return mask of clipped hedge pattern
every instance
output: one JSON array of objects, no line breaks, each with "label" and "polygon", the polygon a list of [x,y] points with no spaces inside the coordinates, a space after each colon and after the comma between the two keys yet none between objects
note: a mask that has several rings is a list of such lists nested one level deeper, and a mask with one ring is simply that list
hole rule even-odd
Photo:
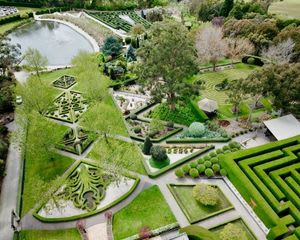
[{"label": "clipped hedge pattern", "polygon": [[268,239],[272,240],[277,239],[300,239],[300,136],[268,144],[258,147],[229,154],[222,157],[221,162],[221,166],[227,170],[229,179],[236,186],[247,202],[253,206],[254,210],[267,227],[271,229],[268,235]]}]

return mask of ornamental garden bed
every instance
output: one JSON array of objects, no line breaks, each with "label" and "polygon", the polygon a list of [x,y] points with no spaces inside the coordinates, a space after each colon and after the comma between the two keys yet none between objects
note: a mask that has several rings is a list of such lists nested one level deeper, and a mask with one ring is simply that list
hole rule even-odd
[{"label": "ornamental garden bed", "polygon": [[59,120],[72,123],[77,121],[81,115],[83,113],[87,110],[88,106],[88,104],[86,100],[82,97],[81,93],[74,91],[68,91],[63,93],[54,100],[53,105],[48,111],[46,114],[48,117]]},{"label": "ornamental garden bed", "polygon": [[130,116],[130,117],[126,119],[126,121],[129,132],[131,138],[138,141],[144,141],[147,136],[149,136],[152,142],[159,142],[177,133],[182,130],[182,128],[174,125],[173,123],[169,125],[163,122],[158,120],[154,120],[148,121],[139,119],[138,120],[136,116]]},{"label": "ornamental garden bed", "polygon": [[66,75],[64,75],[60,77],[54,81],[52,83],[53,86],[58,88],[67,89],[74,85],[75,83],[76,85],[76,82],[75,77]]},{"label": "ornamental garden bed", "polygon": [[205,146],[201,148],[184,147],[178,148],[171,148],[167,149],[167,153],[168,159],[162,162],[160,162],[153,160],[151,156],[148,156],[144,155],[144,158],[143,163],[148,175],[151,177],[157,177],[166,172],[196,157],[197,157],[214,148],[214,146]]},{"label": "ornamental garden bed", "polygon": [[88,12],[88,14],[100,21],[115,29],[124,31],[125,32],[129,32],[134,25],[138,24],[142,24],[145,28],[149,28],[151,25],[148,21],[143,18],[133,11],[102,11],[100,12]]},{"label": "ornamental garden bed", "polygon": [[73,128],[68,129],[64,135],[63,138],[62,142],[57,145],[57,148],[66,151],[79,155],[80,155],[91,145],[95,138],[95,136],[93,133],[85,131],[85,130],[80,127],[79,127],[72,129]]},{"label": "ornamental garden bed", "polygon": [[[216,227],[209,229],[210,231],[215,233],[215,234],[219,235],[220,233],[224,228],[227,224],[232,224],[241,229],[243,233],[244,233],[247,240],[256,240],[256,238],[254,234],[252,233],[250,229],[244,221],[240,218],[239,218],[232,221],[225,223],[222,224]],[[243,239],[245,238],[240,238]]]},{"label": "ornamental garden bed", "polygon": [[96,165],[81,160],[74,168],[70,170],[68,176],[63,179],[60,185],[51,196],[47,199],[34,211],[33,215],[42,222],[61,222],[74,220],[93,215],[109,208],[123,200],[133,192],[139,181],[139,179],[131,176],[125,176],[117,183],[113,177],[113,176]]},{"label": "ornamental garden bed", "polygon": [[190,223],[195,223],[200,221],[222,213],[227,211],[233,209],[232,205],[220,189],[219,190],[218,186],[211,185],[218,190],[219,198],[218,203],[214,206],[206,206],[197,201],[193,196],[193,188],[195,185],[169,184],[168,187],[181,209],[184,213]]}]

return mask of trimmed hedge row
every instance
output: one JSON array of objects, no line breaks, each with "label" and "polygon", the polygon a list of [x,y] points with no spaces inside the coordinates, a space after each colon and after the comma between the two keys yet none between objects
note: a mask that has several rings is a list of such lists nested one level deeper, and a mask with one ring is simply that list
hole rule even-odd
[{"label": "trimmed hedge row", "polygon": [[6,24],[8,23],[17,21],[25,19],[31,18],[33,17],[33,13],[29,13],[28,16],[29,17],[22,17],[20,14],[8,16],[9,17],[0,18],[0,25]]},{"label": "trimmed hedge row", "polygon": [[171,143],[169,144],[176,143],[203,143],[220,142],[227,142],[231,140],[231,138],[219,138],[205,139],[201,138],[187,139],[178,139],[172,138],[174,139],[170,139],[166,140],[166,143]]},{"label": "trimmed hedge row", "polygon": [[[287,177],[291,180],[298,178],[292,174],[295,170],[300,168],[299,158],[300,146],[300,136],[268,144],[258,147],[241,151],[223,156],[221,160],[221,166],[225,168],[228,172],[228,176],[231,181],[236,187],[247,202],[255,203],[254,211],[271,230],[268,235],[268,239],[272,240],[281,238],[285,235],[291,239],[298,234],[297,232],[300,227],[300,213],[299,192],[295,191],[295,187],[291,188],[286,182]],[[292,231],[287,228],[292,223],[297,230]]]}]

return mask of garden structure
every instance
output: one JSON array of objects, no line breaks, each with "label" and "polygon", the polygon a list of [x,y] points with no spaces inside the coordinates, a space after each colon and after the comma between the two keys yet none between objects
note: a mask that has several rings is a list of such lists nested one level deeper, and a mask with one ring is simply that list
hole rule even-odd
[{"label": "garden structure", "polygon": [[145,28],[149,28],[151,25],[149,22],[140,16],[134,11],[111,11],[113,12],[107,11],[104,11],[100,12],[88,12],[88,14],[111,27],[115,29],[124,31],[125,32],[129,32],[134,25],[138,24],[142,24]]},{"label": "garden structure", "polygon": [[55,87],[64,89],[68,89],[69,88],[75,84],[76,84],[76,82],[75,77],[66,75],[64,75],[60,77],[54,81],[53,81],[52,85]]},{"label": "garden structure", "polygon": [[300,239],[300,193],[299,189],[300,149],[300,136],[245,150],[226,155],[220,163],[228,172],[228,177],[245,199],[253,208],[256,213],[270,230],[268,234],[267,238],[271,240],[278,239]]},{"label": "garden structure", "polygon": [[47,115],[49,117],[55,119],[72,123],[77,121],[82,113],[86,111],[88,107],[88,104],[86,100],[82,97],[81,93],[74,91],[66,91],[56,98],[53,103],[53,106],[48,110]]}]

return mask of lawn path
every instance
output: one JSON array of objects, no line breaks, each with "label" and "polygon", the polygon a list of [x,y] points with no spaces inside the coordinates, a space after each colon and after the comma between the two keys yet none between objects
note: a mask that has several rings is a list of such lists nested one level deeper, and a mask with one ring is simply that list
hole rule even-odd
[{"label": "lawn path", "polygon": [[[18,144],[12,139],[9,147],[7,159],[6,164],[6,169],[5,171],[6,175],[3,180],[2,189],[0,196],[0,238],[4,240],[9,240],[13,238],[14,233],[11,227],[11,212],[14,208],[15,211],[17,206],[18,193],[20,170],[21,158],[22,160],[21,152]],[[7,125],[10,132],[14,132],[18,130],[16,120]]]}]

